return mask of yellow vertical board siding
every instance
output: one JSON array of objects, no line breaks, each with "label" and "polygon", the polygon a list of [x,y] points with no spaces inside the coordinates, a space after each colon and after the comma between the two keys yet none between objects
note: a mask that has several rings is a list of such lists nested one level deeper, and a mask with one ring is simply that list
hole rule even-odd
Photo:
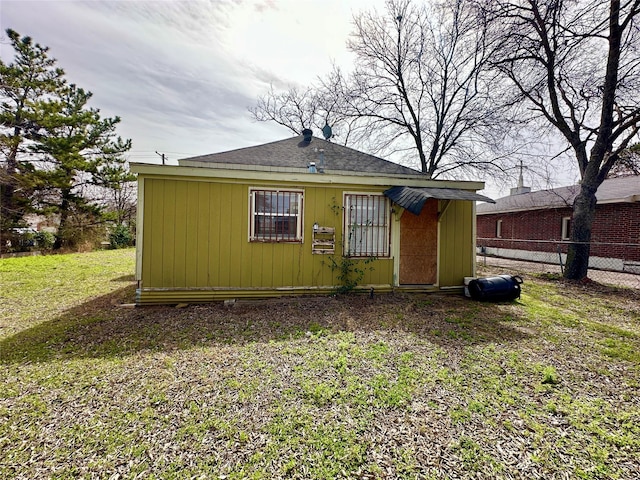
[{"label": "yellow vertical board siding", "polygon": [[342,190],[333,188],[313,187],[306,189],[307,205],[306,212],[304,258],[306,267],[302,273],[302,283],[306,285],[319,286],[335,285],[330,265],[329,255],[312,254],[313,228],[314,222],[321,226],[335,228],[336,241],[335,252],[331,257],[336,258],[340,255],[339,239],[341,234],[341,222],[333,215],[331,210],[332,198],[336,197],[337,201],[341,202]]},{"label": "yellow vertical board siding", "polygon": [[262,259],[261,270],[262,274],[260,280],[261,286],[276,285],[284,285],[283,272],[283,261],[286,250],[284,249],[285,245],[281,244],[276,244],[272,246],[271,252],[263,252]]},{"label": "yellow vertical board siding", "polygon": [[162,246],[163,265],[162,274],[162,286],[175,286],[175,254],[176,234],[175,227],[177,202],[170,200],[175,199],[176,187],[176,181],[164,181],[164,220],[162,232],[162,237],[163,241]]},{"label": "yellow vertical board siding", "polygon": [[144,234],[142,241],[142,285],[145,287],[151,285],[151,280],[153,276],[152,268],[159,268],[150,259],[155,256],[152,250],[154,246],[152,240],[155,233],[154,229],[158,230],[160,226],[153,223],[152,219],[158,215],[154,210],[154,204],[153,199],[158,183],[146,178],[143,182],[138,182],[144,187],[144,203],[142,206],[144,213],[142,219]]},{"label": "yellow vertical board siding", "polygon": [[162,196],[157,193],[162,185],[162,181],[146,179],[143,184],[145,189],[144,200],[144,206],[145,214],[143,218],[144,225],[143,226],[144,235],[143,244],[142,271],[143,287],[158,286],[161,275],[162,267],[162,255],[158,250],[161,246],[159,242],[154,242],[154,239],[162,234],[162,203],[154,199]]},{"label": "yellow vertical board siding", "polygon": [[[208,254],[207,260],[202,263],[207,272],[207,280],[203,287],[207,287],[213,285],[217,285],[224,280],[224,276],[229,270],[228,263],[230,259],[221,255],[221,249],[220,245],[224,242],[228,246],[228,230],[224,228],[225,220],[223,217],[228,208],[225,198],[220,185],[205,183],[209,193],[209,212],[207,218],[207,238],[204,239]],[[226,266],[222,266],[226,261]]]},{"label": "yellow vertical board siding", "polygon": [[475,254],[475,231],[474,227],[475,215],[475,203],[470,201],[464,203],[464,217],[461,221],[463,226],[463,233],[460,247],[462,253],[461,258],[463,263],[462,266],[462,284],[464,284],[464,277],[473,275],[475,271],[475,265],[476,261]]},{"label": "yellow vertical board siding", "polygon": [[188,187],[186,195],[185,236],[185,287],[192,285],[197,287],[198,259],[197,253],[200,241],[198,233],[198,221],[200,209],[199,199],[200,191],[199,186],[186,183]]},{"label": "yellow vertical board siding", "polygon": [[[304,187],[303,214],[303,243],[273,243],[249,242],[249,187],[257,185],[146,178],[144,203],[143,286],[147,288],[205,288],[209,287],[266,288],[337,285],[338,272],[331,270],[328,255],[312,255],[313,223],[336,228],[336,242],[334,258],[339,263],[342,253],[342,202],[344,187]],[[393,263],[392,259],[378,259],[368,265],[361,284],[388,284],[392,283]]]},{"label": "yellow vertical board siding", "polygon": [[152,223],[151,229],[153,233],[152,246],[152,252],[153,256],[151,262],[153,285],[163,287],[163,280],[165,269],[165,263],[169,263],[164,254],[164,245],[163,238],[165,231],[165,224],[169,221],[165,216],[165,211],[166,207],[164,199],[165,195],[166,182],[162,181],[156,185],[153,197],[153,205],[154,216],[160,219],[156,222]]},{"label": "yellow vertical board siding", "polygon": [[464,209],[463,229],[462,242],[460,246],[462,254],[461,257],[463,273],[462,274],[462,284],[464,284],[464,276],[473,276],[475,269],[475,265],[476,261],[475,256],[475,232],[474,228],[475,214],[475,206],[474,202],[465,202]]},{"label": "yellow vertical board siding", "polygon": [[366,265],[362,260],[358,266],[366,271],[361,282],[361,284],[370,284],[374,285],[379,284],[392,284],[393,268],[393,259],[378,259]]},{"label": "yellow vertical board siding", "polygon": [[[304,281],[306,270],[310,264],[311,248],[310,237],[305,235],[303,243],[291,244],[292,248],[287,250],[291,255],[291,268],[290,273],[291,283],[288,285],[298,286],[305,285]],[[289,256],[284,257],[288,260]]]},{"label": "yellow vertical board siding", "polygon": [[[234,188],[231,214],[235,221],[231,221],[232,241],[240,246],[241,255],[238,260],[241,274],[239,287],[246,288],[254,287],[259,285],[253,285],[252,280],[254,266],[253,261],[253,244],[249,242],[249,226],[248,222],[249,212],[249,207],[248,186],[242,184],[241,188]],[[261,268],[259,263],[255,268]]]},{"label": "yellow vertical board siding", "polygon": [[393,259],[380,259],[372,264],[374,268],[365,275],[363,283],[374,284],[383,284],[392,283],[393,275]]},{"label": "yellow vertical board siding", "polygon": [[303,235],[304,241],[298,254],[301,259],[301,263],[302,267],[298,273],[296,281],[303,285],[317,286],[320,285],[318,276],[320,273],[320,262],[319,255],[311,255],[313,238],[313,226],[317,221],[318,225],[323,225],[322,220],[318,215],[318,211],[321,207],[324,198],[316,187],[307,187],[305,189],[303,205],[304,229]]},{"label": "yellow vertical board siding", "polygon": [[[342,198],[343,190],[335,188],[325,188],[318,187],[309,189],[312,200],[314,201],[310,202],[310,214],[309,219],[308,234],[311,242],[313,235],[313,225],[316,221],[319,226],[327,227],[331,227],[335,229],[335,253],[332,255],[312,255],[310,261],[313,268],[306,274],[312,277],[305,279],[315,286],[320,286],[333,285],[337,284],[337,272],[331,270],[331,258],[337,261],[341,257],[342,251],[341,243],[342,227]],[[307,248],[311,251],[311,243]],[[336,212],[341,212],[337,216]]]},{"label": "yellow vertical board siding", "polygon": [[439,283],[441,287],[462,285],[465,276],[470,276],[473,272],[473,264],[474,260],[469,246],[473,243],[472,217],[473,211],[472,201],[452,201],[442,218],[440,225],[440,276]]},{"label": "yellow vertical board siding", "polygon": [[264,244],[262,245],[252,245],[247,249],[246,260],[250,263],[248,271],[248,279],[244,284],[248,286],[261,286],[272,282],[273,274],[271,261],[274,255],[273,245],[270,245],[270,251],[265,251]]},{"label": "yellow vertical board siding", "polygon": [[195,279],[191,277],[191,284],[188,286],[205,287],[209,284],[209,246],[212,240],[209,232],[211,203],[210,196],[210,185],[202,182],[198,182],[190,187],[197,191],[197,223],[194,230],[188,232],[189,235],[195,235],[197,239],[197,248],[193,251],[189,252],[191,258],[190,263],[196,263]]},{"label": "yellow vertical board siding", "polygon": [[175,184],[176,190],[176,199],[180,199],[181,201],[176,202],[175,220],[174,225],[175,237],[173,270],[174,268],[174,285],[182,288],[186,287],[186,243],[187,239],[186,230],[186,219],[188,202],[187,193],[187,182],[180,181]]},{"label": "yellow vertical board siding", "polygon": [[[139,175],[138,182],[139,188],[144,188],[142,199],[143,203],[138,205],[138,210],[144,209],[144,214],[142,215],[143,227],[143,234],[142,241],[136,244],[137,254],[140,258],[141,274],[139,281],[141,281],[143,286],[147,286],[147,284],[150,280],[151,276],[151,263],[149,259],[151,255],[152,242],[153,234],[151,230],[151,224],[149,220],[153,215],[151,204],[148,199],[152,196],[153,186],[152,180],[143,178]],[[138,193],[139,200],[140,202],[140,193]]]},{"label": "yellow vertical board siding", "polygon": [[[456,227],[457,219],[456,210],[453,200],[449,205],[441,218],[439,228],[440,229],[439,276],[438,282],[441,287],[451,286],[454,279],[457,275],[455,271],[455,264],[457,260],[456,248],[457,244],[456,237]],[[441,207],[446,203],[441,201]]]}]

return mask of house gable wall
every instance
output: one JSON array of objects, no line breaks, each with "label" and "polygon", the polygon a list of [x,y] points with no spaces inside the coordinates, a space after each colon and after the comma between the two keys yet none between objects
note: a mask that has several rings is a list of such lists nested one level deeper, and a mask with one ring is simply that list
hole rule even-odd
[{"label": "house gable wall", "polygon": [[[137,267],[138,303],[165,303],[198,302],[229,298],[256,297],[302,293],[328,293],[340,286],[339,271],[330,267],[332,258],[338,263],[342,262],[343,216],[344,193],[383,193],[390,185],[372,182],[369,177],[365,183],[326,181],[335,179],[328,177],[310,176],[311,181],[295,181],[277,180],[269,176],[259,178],[252,174],[250,178],[210,175],[190,175],[191,170],[199,174],[203,169],[185,169],[190,174],[178,175],[178,170],[168,173],[163,168],[160,174],[139,172],[139,217]],[[442,201],[438,201],[438,284],[430,289],[453,287],[462,289],[464,277],[475,275],[475,207],[472,201]],[[303,242],[272,243],[249,240],[250,192],[252,188],[303,191]],[[377,291],[389,291],[398,285],[397,260],[401,207],[392,205],[390,258],[377,258],[363,266],[364,276],[358,283],[364,287],[374,286]],[[313,223],[335,228],[336,246],[334,255],[312,254]]]}]

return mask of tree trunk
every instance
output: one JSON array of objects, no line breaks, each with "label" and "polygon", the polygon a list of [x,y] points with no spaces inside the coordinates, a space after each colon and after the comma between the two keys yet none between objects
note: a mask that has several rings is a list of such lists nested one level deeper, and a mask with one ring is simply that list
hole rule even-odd
[{"label": "tree trunk", "polygon": [[16,207],[15,196],[17,167],[17,154],[19,142],[20,129],[16,127],[14,130],[14,135],[11,139],[9,152],[6,157],[6,167],[5,172],[6,178],[3,178],[0,187],[1,192],[0,197],[0,253],[4,253],[6,249],[6,241],[12,238],[11,232],[22,218],[22,215]]},{"label": "tree trunk", "polygon": [[14,187],[12,183],[11,174],[7,172],[7,179],[2,181],[0,185],[1,194],[0,195],[0,253],[4,253],[7,248],[7,243],[10,239],[10,233],[14,223],[12,219]]},{"label": "tree trunk", "polygon": [[586,183],[583,183],[573,205],[573,213],[570,238],[571,242],[568,249],[567,260],[567,264],[564,273],[565,278],[573,280],[581,280],[587,277],[589,261],[592,226],[595,215],[596,199],[596,192],[597,188]]},{"label": "tree trunk", "polygon": [[63,190],[62,195],[62,200],[60,210],[60,222],[53,247],[54,250],[59,250],[64,245],[65,241],[66,230],[68,218],[70,202],[69,202],[68,198],[71,192],[67,190]]}]

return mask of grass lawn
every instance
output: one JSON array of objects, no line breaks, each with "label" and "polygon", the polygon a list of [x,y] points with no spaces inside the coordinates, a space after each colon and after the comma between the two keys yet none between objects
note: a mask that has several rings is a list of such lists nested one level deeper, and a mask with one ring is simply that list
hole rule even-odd
[{"label": "grass lawn", "polygon": [[133,250],[0,260],[0,478],[44,479],[49,478],[315,478],[452,478],[552,478],[640,479],[640,292],[595,285],[578,286],[555,280],[525,278],[522,298],[514,303],[482,304],[454,295],[394,295],[315,297],[193,306],[125,308],[118,305],[134,301]]}]

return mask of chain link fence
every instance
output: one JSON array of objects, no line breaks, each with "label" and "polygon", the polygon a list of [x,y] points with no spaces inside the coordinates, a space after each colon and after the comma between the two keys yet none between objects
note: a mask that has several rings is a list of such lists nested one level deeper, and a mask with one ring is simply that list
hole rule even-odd
[{"label": "chain link fence", "polygon": [[[477,238],[477,260],[479,265],[497,267],[522,274],[531,273],[552,273],[563,274],[566,263],[567,250],[570,242],[545,241],[537,240],[522,240],[491,238]],[[591,242],[590,249],[588,278],[599,283],[640,289],[640,244],[634,243],[619,243]]]}]

